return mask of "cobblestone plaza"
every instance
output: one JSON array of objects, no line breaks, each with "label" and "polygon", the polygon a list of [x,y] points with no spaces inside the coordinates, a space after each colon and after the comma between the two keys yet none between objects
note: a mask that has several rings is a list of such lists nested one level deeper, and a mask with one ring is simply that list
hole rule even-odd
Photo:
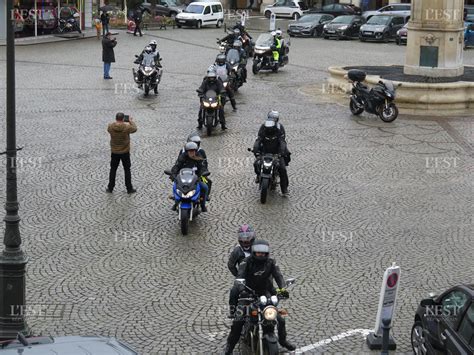
[{"label": "cobblestone plaza", "polygon": [[[214,185],[209,210],[192,222],[189,236],[183,237],[169,198],[171,183],[162,171],[171,167],[187,136],[195,129],[199,102],[195,91],[217,54],[216,37],[223,37],[222,29],[177,29],[149,32],[142,38],[120,33],[111,72],[113,80],[102,80],[101,45],[96,39],[16,47],[17,142],[24,149],[18,153],[18,177],[23,248],[30,258],[27,267],[27,303],[33,310],[26,319],[36,335],[112,335],[127,342],[143,354],[217,354],[222,351],[231,322],[226,318],[228,293],[234,279],[226,267],[229,252],[237,242],[237,227],[245,222],[255,226],[257,236],[268,240],[284,276],[298,279],[285,306],[289,311],[287,326],[290,341],[300,348],[320,343],[307,353],[368,353],[363,333],[374,326],[383,271],[395,261],[402,269],[393,332],[400,353],[410,353],[410,331],[418,302],[430,292],[440,292],[455,284],[473,282],[473,124],[472,117],[410,117],[403,114],[389,125],[373,115],[351,116],[347,102],[332,100],[326,93],[332,89],[324,84],[329,65],[379,65],[404,63],[405,48],[396,45],[315,39],[291,39],[290,64],[277,73],[249,74],[249,80],[236,95],[238,112],[226,108],[228,130],[202,139]],[[288,169],[290,182],[288,198],[273,192],[265,205],[260,204],[253,169],[253,155],[246,150],[253,145],[259,126],[270,109],[279,110],[293,158]],[[131,138],[132,179],[138,193],[127,195],[120,167],[114,194],[106,194],[110,154],[107,125],[119,110],[134,117],[139,130]],[[134,56],[152,39],[157,39],[164,70],[159,95],[145,98],[133,88],[132,71]],[[5,48],[0,53],[0,125],[5,128]],[[474,65],[474,50],[464,53],[464,64]],[[349,336],[323,341],[339,334],[353,331]],[[5,202],[5,190],[0,188],[0,202]],[[5,134],[0,135],[0,146],[5,147]],[[5,174],[0,174],[0,187],[5,185]]]}]

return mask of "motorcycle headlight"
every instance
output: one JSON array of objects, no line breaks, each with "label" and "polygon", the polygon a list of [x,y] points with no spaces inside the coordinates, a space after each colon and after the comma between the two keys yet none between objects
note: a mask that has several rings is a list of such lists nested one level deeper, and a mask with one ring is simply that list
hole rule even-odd
[{"label": "motorcycle headlight", "polygon": [[238,65],[234,65],[233,68],[234,71],[237,71],[238,69]]},{"label": "motorcycle headlight", "polygon": [[269,306],[265,308],[263,312],[264,318],[269,321],[273,321],[277,318],[278,312],[275,306]]},{"label": "motorcycle headlight", "polygon": [[391,92],[387,91],[385,91],[386,96],[389,98],[393,98],[394,96]]},{"label": "motorcycle headlight", "polygon": [[146,75],[150,75],[152,73],[153,69],[154,68],[149,67],[145,67],[143,70],[144,74]]},{"label": "motorcycle headlight", "polygon": [[260,295],[260,304],[265,306],[267,304],[268,300],[266,296],[262,295],[261,297]]},{"label": "motorcycle headlight", "polygon": [[272,295],[271,297],[271,301],[274,306],[277,306],[279,302],[278,297],[276,295]]},{"label": "motorcycle headlight", "polygon": [[212,105],[208,102],[204,101],[203,103],[204,107],[209,107]]},{"label": "motorcycle headlight", "polygon": [[214,108],[218,106],[218,104],[219,103],[215,102],[211,104],[210,107]]},{"label": "motorcycle headlight", "polygon": [[187,193],[186,194],[181,191],[182,190],[177,190],[177,193],[180,197],[185,198],[190,198],[194,195],[196,191],[194,190],[192,190]]},{"label": "motorcycle headlight", "polygon": [[228,82],[224,82],[223,85],[225,89],[228,85]]},{"label": "motorcycle headlight", "polygon": [[271,161],[264,161],[263,164],[265,167],[271,167],[273,162]]}]

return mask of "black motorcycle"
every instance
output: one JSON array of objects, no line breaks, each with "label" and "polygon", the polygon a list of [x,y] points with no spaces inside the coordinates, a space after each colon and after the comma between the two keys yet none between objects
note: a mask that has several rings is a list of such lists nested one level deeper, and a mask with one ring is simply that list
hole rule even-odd
[{"label": "black motorcycle", "polygon": [[243,69],[246,64],[246,60],[240,56],[240,54],[238,50],[232,48],[228,50],[226,57],[226,61],[230,64],[231,70],[230,76],[231,78],[230,83],[233,85],[232,88],[236,92],[243,84]]},{"label": "black motorcycle", "polygon": [[[145,55],[141,63],[135,61],[135,64],[139,64],[137,71],[133,68],[133,74],[135,83],[138,84],[138,87],[143,89],[145,97],[149,95],[150,90],[153,90],[155,94],[158,94],[158,84],[160,83],[162,74],[162,69],[155,65],[154,55]],[[135,56],[138,57],[138,55]]]},{"label": "black motorcycle", "polygon": [[72,16],[66,19],[60,17],[59,21],[58,26],[55,32],[58,33],[64,33],[73,32],[77,31],[78,33],[82,33],[78,22],[75,16]]},{"label": "black motorcycle", "polygon": [[206,127],[207,135],[211,136],[213,127],[214,128],[219,124],[219,112],[220,106],[219,99],[217,93],[213,90],[208,90],[202,99],[201,107],[202,113],[202,117],[204,124]]},{"label": "black motorcycle", "polygon": [[379,81],[377,85],[371,89],[362,83],[366,77],[366,73],[360,70],[353,69],[348,71],[348,77],[352,82],[353,87],[349,106],[353,115],[360,115],[364,110],[372,114],[376,114],[385,122],[392,122],[398,117],[398,109],[394,102],[396,94],[393,83],[390,81],[383,82]]},{"label": "black motorcycle", "polygon": [[[260,202],[265,205],[267,198],[268,190],[276,190],[279,183],[279,178],[280,154],[275,154],[268,153],[261,156],[257,155],[257,157],[260,161],[259,190],[260,188]],[[249,151],[254,152],[251,148],[248,148]]]},{"label": "black motorcycle", "polygon": [[[236,283],[244,286],[245,290],[240,294],[239,299],[240,310],[244,310],[240,316],[244,316],[245,322],[241,337],[241,346],[248,348],[251,354],[266,355],[277,355],[279,351],[278,339],[275,333],[275,326],[277,326],[277,314],[285,315],[289,314],[284,308],[278,307],[281,299],[288,298],[280,295],[272,295],[271,297],[263,296],[258,297],[254,290],[245,285],[245,279],[236,279]],[[286,280],[286,288],[295,283],[295,278]]]},{"label": "black motorcycle", "polygon": [[272,70],[273,72],[277,72],[279,68],[285,66],[289,61],[288,55],[289,51],[288,45],[285,45],[283,51],[283,55],[280,53],[279,60],[275,62],[273,59],[274,41],[273,36],[269,33],[262,33],[258,38],[255,45],[254,52],[254,57],[253,61],[252,70],[253,74],[257,74],[261,70]]}]

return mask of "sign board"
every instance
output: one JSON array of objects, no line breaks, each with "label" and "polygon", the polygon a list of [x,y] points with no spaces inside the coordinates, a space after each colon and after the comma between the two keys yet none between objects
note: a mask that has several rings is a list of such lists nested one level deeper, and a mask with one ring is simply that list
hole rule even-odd
[{"label": "sign board", "polygon": [[400,267],[395,265],[393,262],[393,265],[385,270],[381,289],[379,302],[374,332],[376,336],[382,336],[382,319],[389,319],[393,320],[397,294],[400,276]]},{"label": "sign board", "polygon": [[270,31],[275,31],[276,29],[276,16],[273,12],[270,17]]}]

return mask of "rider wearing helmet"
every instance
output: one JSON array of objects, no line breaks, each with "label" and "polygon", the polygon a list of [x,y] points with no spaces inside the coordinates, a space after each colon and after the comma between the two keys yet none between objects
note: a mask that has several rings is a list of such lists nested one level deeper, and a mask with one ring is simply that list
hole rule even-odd
[{"label": "rider wearing helmet", "polygon": [[272,48],[273,57],[274,61],[274,64],[278,64],[279,63],[280,53],[281,45],[282,47],[281,40],[278,38],[277,31],[272,31],[271,34],[273,36],[273,40],[274,42]]},{"label": "rider wearing helmet", "polygon": [[240,39],[241,33],[240,29],[236,28],[233,28],[232,32],[228,33],[228,35],[218,41],[218,43],[221,42],[225,42],[230,46],[232,46],[232,43],[236,40]]},{"label": "rider wearing helmet", "polygon": [[[137,58],[134,63],[137,64],[142,64],[144,61],[153,60],[155,64],[155,66],[160,67],[162,67],[161,66],[157,60],[156,54],[153,49],[153,48],[150,41],[150,44],[146,46],[142,52]],[[139,87],[142,87],[143,74],[139,69],[137,72],[138,78],[137,82],[139,83]],[[159,54],[158,57],[159,59]]]},{"label": "rider wearing helmet", "polygon": [[[186,143],[185,148],[185,152],[179,155],[179,156],[171,170],[173,182],[175,180],[181,169],[185,168],[189,168],[191,169],[196,168],[196,175],[201,177],[203,173],[208,171],[204,164],[204,159],[198,153],[198,145],[194,142],[191,141]],[[207,209],[205,205],[206,199],[207,201],[208,188],[207,184],[200,180],[200,185],[202,190],[204,194],[204,198],[201,204],[201,208],[202,212],[207,212]],[[177,206],[176,204],[172,207],[174,211]]]},{"label": "rider wearing helmet", "polygon": [[[228,77],[232,69],[229,63],[227,63],[225,54],[218,54],[216,58],[216,61],[214,67],[215,70],[220,79],[222,74]],[[225,89],[230,101],[234,112],[237,110],[236,106],[236,102],[234,96],[234,92],[231,86],[231,85],[226,84]]]},{"label": "rider wearing helmet", "polygon": [[235,40],[233,44],[233,48],[237,50],[239,52],[240,58],[240,65],[239,65],[242,70],[242,81],[246,83],[247,71],[246,67],[247,61],[247,55],[246,51],[242,48],[242,44],[241,40]]},{"label": "rider wearing helmet", "polygon": [[155,56],[155,60],[156,66],[161,68],[162,67],[160,62],[161,60],[159,53],[157,49],[157,41],[155,40],[151,40],[149,44],[149,45],[152,49],[152,53],[153,52]]},{"label": "rider wearing helmet", "polygon": [[[269,243],[264,240],[255,240],[251,248],[251,255],[242,261],[236,278],[245,279],[245,285],[256,292],[256,296],[266,295],[267,297],[271,295],[280,294],[288,296],[288,292],[285,288],[285,282],[282,274],[274,259],[270,258],[270,250]],[[231,355],[234,348],[240,338],[241,332],[245,322],[244,318],[240,314],[240,309],[233,321],[225,350],[225,355]],[[278,314],[278,338],[280,345],[291,351],[296,350],[295,346],[287,341],[286,327],[285,320]],[[279,288],[275,290],[272,280],[273,276]],[[244,290],[242,285],[237,285],[240,292]]]},{"label": "rider wearing helmet", "polygon": [[266,153],[277,154],[281,154],[279,167],[280,183],[282,194],[287,194],[289,182],[286,167],[290,161],[290,153],[287,147],[285,129],[279,122],[279,112],[273,110],[268,113],[267,118],[260,128],[253,149],[256,159],[254,163],[254,168],[256,175],[256,183],[260,183],[260,174],[262,161],[261,156]]},{"label": "rider wearing helmet", "polygon": [[[218,96],[220,102],[221,96],[224,92],[224,88],[221,80],[218,80],[215,70],[208,70],[207,74],[203,81],[201,85],[197,90],[199,96],[201,101],[201,106],[199,111],[198,120],[198,125],[197,129],[202,129],[203,125],[203,112],[202,101],[206,92],[210,90],[215,91]],[[222,106],[220,103],[219,107],[219,116],[222,130],[227,129],[225,122],[224,111]]]}]

